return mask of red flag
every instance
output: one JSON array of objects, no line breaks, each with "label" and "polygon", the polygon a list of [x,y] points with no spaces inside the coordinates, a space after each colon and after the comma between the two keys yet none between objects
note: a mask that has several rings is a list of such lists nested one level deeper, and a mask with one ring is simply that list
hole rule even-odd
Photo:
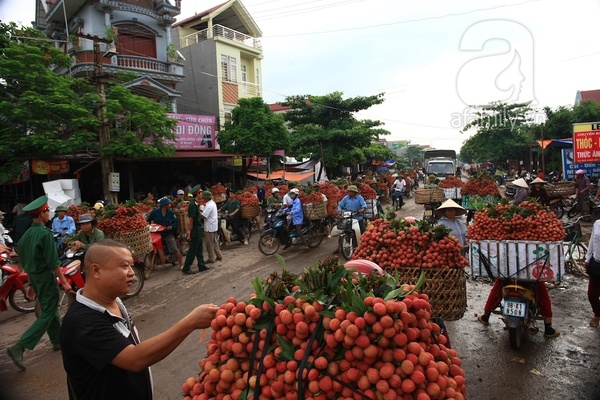
[{"label": "red flag", "polygon": [[285,151],[283,150],[274,150],[272,153],[272,155],[275,155],[285,157]]}]

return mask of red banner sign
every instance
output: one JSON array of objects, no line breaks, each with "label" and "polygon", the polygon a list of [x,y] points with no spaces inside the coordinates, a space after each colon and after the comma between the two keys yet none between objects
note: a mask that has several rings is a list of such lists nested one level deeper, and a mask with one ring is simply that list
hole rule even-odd
[{"label": "red banner sign", "polygon": [[600,162],[600,123],[587,123],[583,124],[574,124],[573,133],[573,146],[575,163],[587,163]]},{"label": "red banner sign", "polygon": [[61,174],[69,172],[69,164],[67,160],[56,160],[52,161],[36,160],[32,160],[32,172],[36,174],[44,175],[53,174]]}]

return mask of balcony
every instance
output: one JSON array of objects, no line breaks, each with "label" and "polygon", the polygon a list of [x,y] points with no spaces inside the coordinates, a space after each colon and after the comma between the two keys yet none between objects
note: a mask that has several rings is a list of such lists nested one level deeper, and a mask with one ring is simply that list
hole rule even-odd
[{"label": "balcony", "polygon": [[256,84],[248,82],[239,82],[240,97],[244,98],[247,97],[260,97],[261,95],[260,90],[260,86]]},{"label": "balcony", "polygon": [[180,39],[180,49],[215,37],[222,37],[233,41],[242,43],[250,47],[252,47],[258,50],[262,50],[260,40],[229,28],[219,25],[214,25],[212,29],[212,35],[209,36],[210,33],[208,28],[189,35],[185,36]]},{"label": "balcony", "polygon": [[144,70],[156,71],[165,72],[169,72],[168,63],[161,61],[155,59],[142,57],[123,55],[117,55],[117,65],[121,67]]}]

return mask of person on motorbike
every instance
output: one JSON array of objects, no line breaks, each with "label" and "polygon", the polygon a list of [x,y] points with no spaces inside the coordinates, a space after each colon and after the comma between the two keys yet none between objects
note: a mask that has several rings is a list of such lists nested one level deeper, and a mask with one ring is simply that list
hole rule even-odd
[{"label": "person on motorbike", "polygon": [[427,182],[424,186],[425,189],[437,189],[438,187],[437,177],[434,174],[429,175]]},{"label": "person on motorbike", "polygon": [[451,230],[450,234],[458,238],[461,245],[466,246],[466,239],[467,227],[459,220],[455,217],[466,214],[466,210],[451,199],[449,199],[434,211],[436,214],[441,217],[438,222],[439,225],[443,225]]},{"label": "person on motorbike", "polygon": [[239,242],[245,244],[243,245],[248,245],[248,241],[244,235],[241,231],[240,227],[241,211],[241,206],[240,201],[236,199],[235,191],[230,191],[228,200],[221,208],[221,212],[227,212],[226,222],[227,220],[227,226],[232,226],[232,233],[235,234]]},{"label": "person on motorbike", "polygon": [[[164,197],[159,200],[159,207],[150,212],[146,218],[147,222],[165,226],[166,230],[160,232],[163,242],[170,253],[175,255],[180,266],[183,265],[183,261],[182,256],[179,250],[174,236],[174,232],[179,224],[179,223],[172,209],[172,203],[170,199]],[[161,262],[164,265],[166,261],[164,250],[160,249],[158,251]]]},{"label": "person on motorbike", "polygon": [[[348,194],[338,203],[338,214],[340,214],[344,211],[351,211],[353,218],[358,222],[361,234],[365,232],[366,226],[363,216],[363,214],[366,209],[367,205],[363,197],[358,194],[358,190],[355,185],[351,185],[347,187]],[[340,249],[340,241],[333,253],[338,253]]]},{"label": "person on motorbike", "polygon": [[396,201],[396,209],[400,208],[404,205],[403,198],[404,189],[406,185],[406,182],[400,174],[393,183],[392,187],[394,191],[393,196]]},{"label": "person on motorbike", "polygon": [[57,248],[60,250],[63,249],[68,236],[76,232],[76,228],[75,223],[72,217],[66,215],[67,211],[67,207],[63,205],[59,205],[55,210],[57,217],[53,219],[52,226],[52,230],[53,234],[58,235],[56,239]]},{"label": "person on motorbike", "polygon": [[271,194],[272,194],[267,200],[267,207],[270,208],[281,208],[281,207],[283,203],[282,197],[280,195],[280,190],[275,187],[271,189]]},{"label": "person on motorbike", "polygon": [[524,178],[520,178],[514,181],[513,180],[513,185],[517,187],[517,189],[513,198],[513,204],[517,205],[524,201],[526,201],[528,197],[529,193],[529,187],[527,183]]},{"label": "person on motorbike", "polygon": [[[300,191],[296,188],[292,188],[288,194],[292,200],[292,205],[286,209],[286,214],[290,215],[292,219],[292,224],[293,224],[298,235],[301,239],[304,246],[304,251],[308,251],[309,247],[307,242],[302,232],[302,225],[304,221],[304,217],[302,209],[302,205],[300,200],[298,197]],[[291,238],[289,238],[288,241],[284,247],[284,250],[291,246]]]},{"label": "person on motorbike", "polygon": [[529,193],[529,197],[537,199],[538,203],[545,207],[550,207],[550,200],[546,190],[543,186],[546,182],[542,179],[538,177],[531,182],[533,186]]},{"label": "person on motorbike", "polygon": [[80,230],[69,242],[68,246],[70,247],[72,251],[83,250],[87,250],[90,244],[106,239],[103,231],[95,227],[96,221],[91,214],[81,214],[78,219]]}]

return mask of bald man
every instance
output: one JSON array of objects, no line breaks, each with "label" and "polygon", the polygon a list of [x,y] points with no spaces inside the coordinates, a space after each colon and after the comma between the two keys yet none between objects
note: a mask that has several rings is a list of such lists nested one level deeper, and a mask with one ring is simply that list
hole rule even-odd
[{"label": "bald man", "polygon": [[104,240],[90,245],[85,257],[86,286],[78,291],[75,302],[71,306],[64,318],[60,336],[62,349],[63,363],[67,376],[70,398],[79,400],[117,398],[152,399],[153,394],[151,373],[149,367],[168,356],[193,330],[208,328],[218,308],[207,305],[199,306],[168,330],[152,338],[141,341],[131,318],[119,297],[127,294],[134,278],[132,256],[130,250],[121,243],[111,240]]}]

